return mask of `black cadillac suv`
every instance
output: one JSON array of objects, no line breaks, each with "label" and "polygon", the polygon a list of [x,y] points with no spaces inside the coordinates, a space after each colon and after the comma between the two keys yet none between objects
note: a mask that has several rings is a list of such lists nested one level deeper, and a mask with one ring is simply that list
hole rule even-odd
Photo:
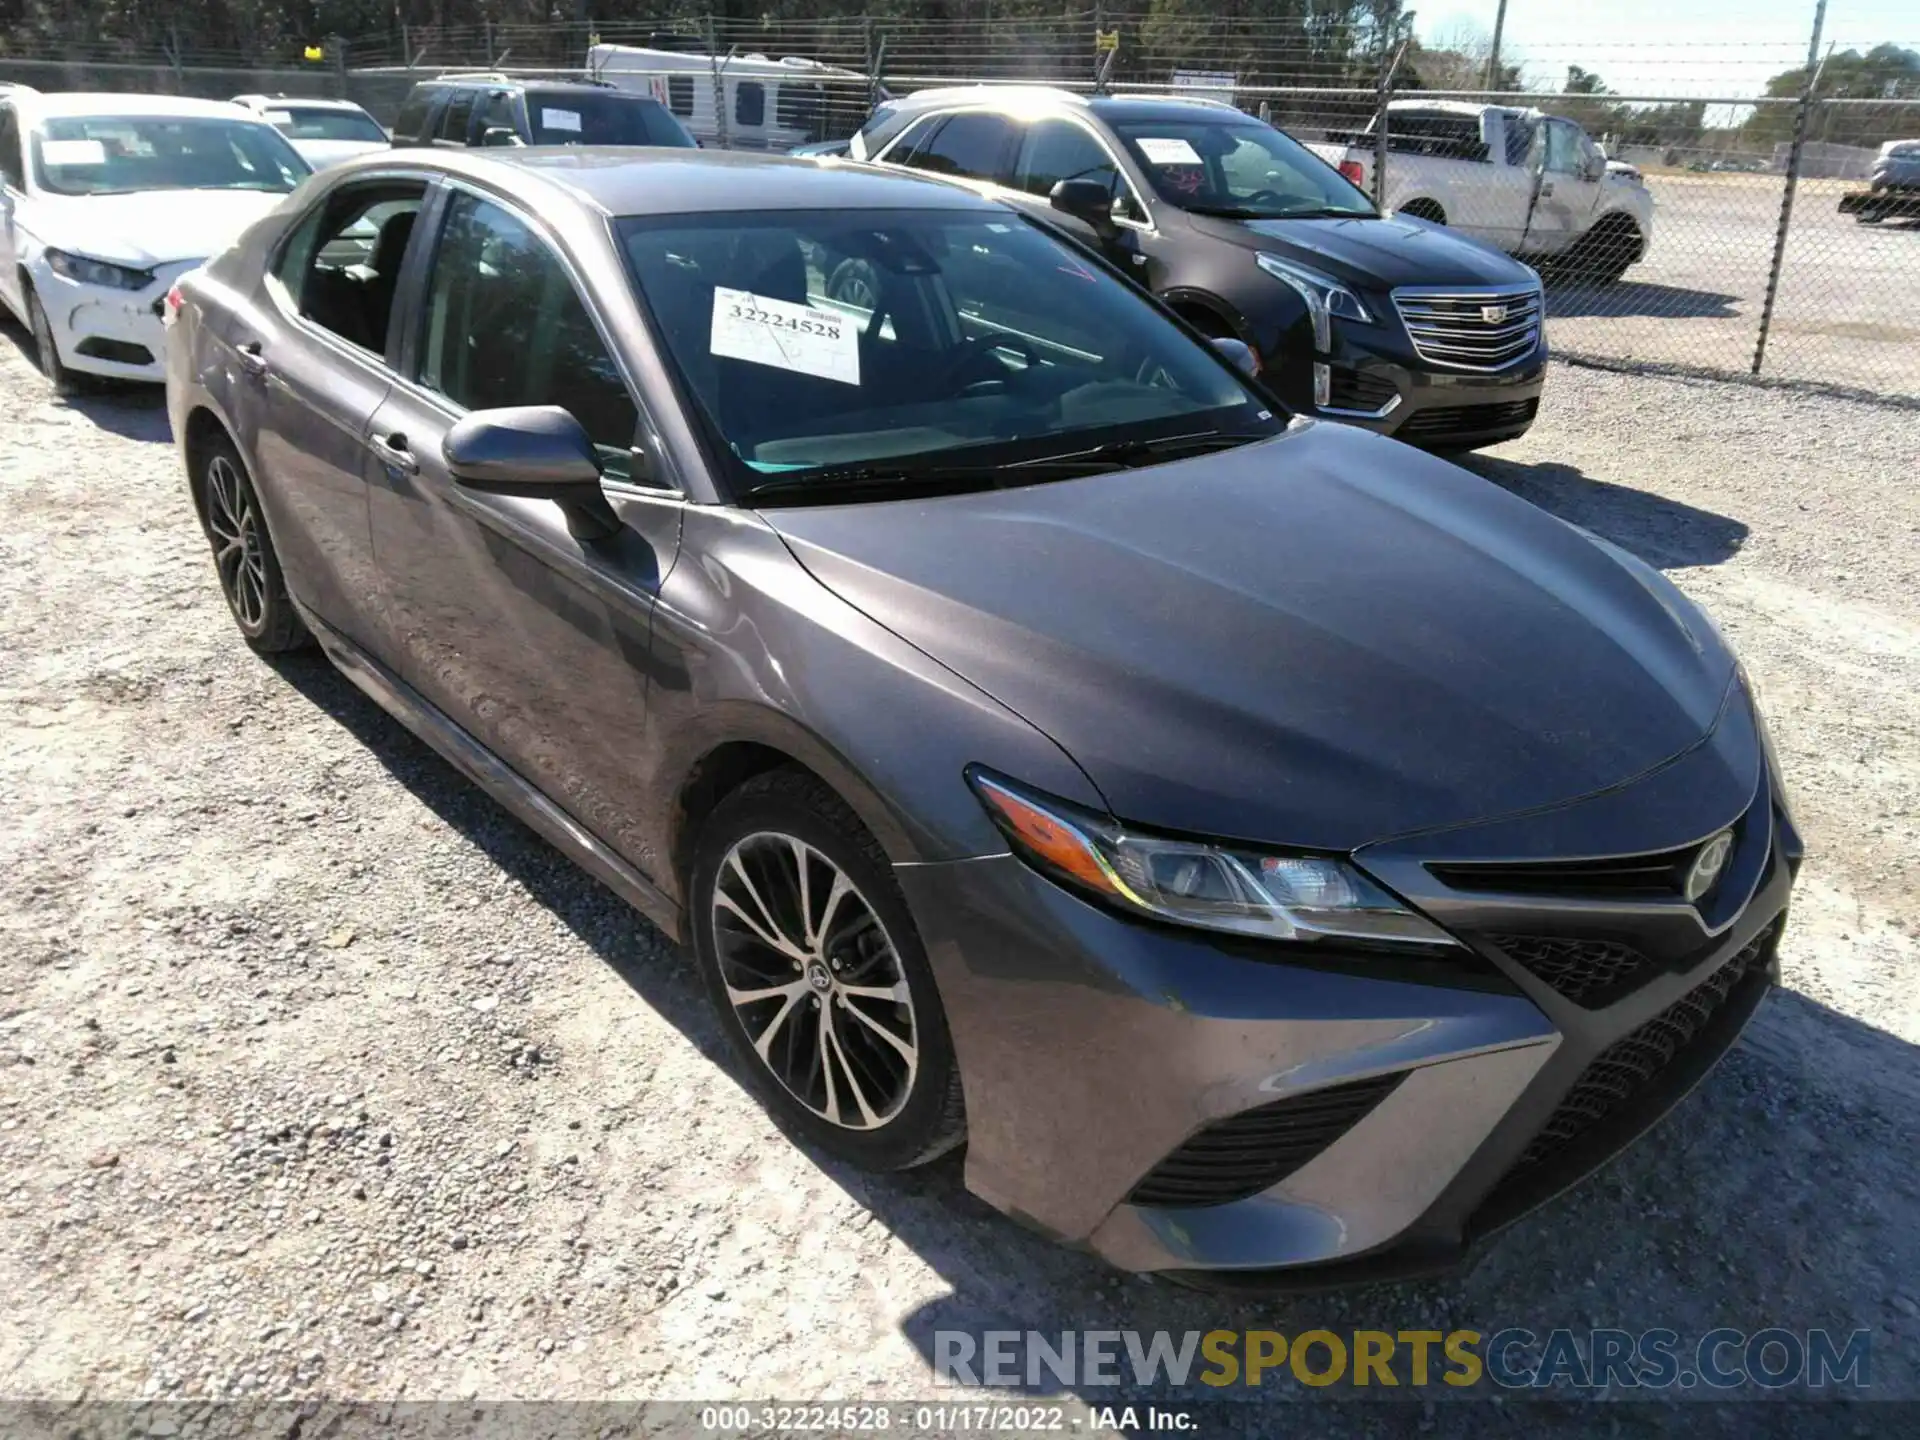
[{"label": "black cadillac suv", "polygon": [[[1546,360],[1541,285],[1533,269],[1490,247],[1417,218],[1381,215],[1364,193],[1290,136],[1220,101],[1080,95],[1052,89],[969,87],[926,91],[881,106],[852,141],[850,158],[918,169],[966,182],[1028,210],[1101,254],[1209,336],[1239,338],[1259,356],[1265,381],[1290,408],[1362,426],[1432,448],[1469,448],[1514,438],[1529,429],[1538,408]],[[854,268],[838,282],[856,302],[865,278]]]}]

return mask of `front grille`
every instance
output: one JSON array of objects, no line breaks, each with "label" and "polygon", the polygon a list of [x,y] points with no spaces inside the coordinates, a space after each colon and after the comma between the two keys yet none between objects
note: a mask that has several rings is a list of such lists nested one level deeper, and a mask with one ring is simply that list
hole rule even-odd
[{"label": "front grille", "polygon": [[1452,437],[1466,437],[1512,429],[1517,430],[1529,425],[1537,413],[1538,401],[1537,397],[1523,401],[1456,407],[1435,407],[1415,412],[1394,433],[1396,438],[1440,441]]},{"label": "front grille", "polygon": [[1528,1146],[1504,1183],[1547,1160],[1599,1122],[1613,1115],[1645,1090],[1681,1054],[1722,1007],[1741,980],[1765,962],[1772,931],[1768,929],[1705,980],[1665,1010],[1604,1050],[1584,1071]]},{"label": "front grille", "polygon": [[1652,964],[1648,956],[1628,945],[1606,940],[1490,934],[1485,939],[1568,999],[1590,1008],[1610,1003],[1640,980]]},{"label": "front grille", "polygon": [[1329,396],[1327,408],[1358,411],[1374,415],[1398,396],[1397,387],[1391,379],[1372,371],[1333,367],[1331,371]]},{"label": "front grille", "polygon": [[1364,1119],[1400,1082],[1404,1074],[1392,1074],[1309,1092],[1236,1114],[1197,1133],[1155,1167],[1133,1190],[1128,1201],[1136,1206],[1191,1207],[1228,1204],[1264,1192],[1308,1163]]},{"label": "front grille", "polygon": [[1457,891],[1508,894],[1535,894],[1598,899],[1671,899],[1683,895],[1686,872],[1701,847],[1696,844],[1662,852],[1588,860],[1496,863],[1464,862],[1429,862],[1426,868],[1433,876]]},{"label": "front grille", "polygon": [[1530,288],[1468,293],[1404,288],[1393,291],[1393,300],[1417,353],[1430,363],[1456,368],[1491,371],[1507,367],[1531,353],[1538,343],[1543,299],[1539,290]]}]

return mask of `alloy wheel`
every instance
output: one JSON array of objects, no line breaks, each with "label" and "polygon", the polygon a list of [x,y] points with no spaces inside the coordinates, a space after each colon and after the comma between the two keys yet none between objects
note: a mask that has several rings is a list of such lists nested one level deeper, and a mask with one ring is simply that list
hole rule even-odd
[{"label": "alloy wheel", "polygon": [[784,1088],[813,1114],[846,1130],[878,1130],[901,1112],[913,1091],[919,1065],[919,1033],[912,995],[900,957],[877,914],[844,871],[823,853],[794,836],[761,831],[742,838],[726,854],[716,879],[710,912],[715,948],[728,999],[757,1056]]},{"label": "alloy wheel", "polygon": [[216,454],[207,465],[207,522],[221,584],[241,625],[250,631],[259,629],[265,623],[267,579],[257,513],[250,489],[228,457]]}]

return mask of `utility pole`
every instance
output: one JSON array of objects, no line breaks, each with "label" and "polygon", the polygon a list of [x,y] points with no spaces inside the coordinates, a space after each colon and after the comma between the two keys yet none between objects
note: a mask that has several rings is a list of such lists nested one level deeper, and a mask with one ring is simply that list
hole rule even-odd
[{"label": "utility pole", "polygon": [[1490,91],[1505,87],[1496,85],[1500,72],[1499,63],[1505,16],[1507,8],[1507,0],[1499,0],[1489,56],[1483,80],[1483,90]]}]

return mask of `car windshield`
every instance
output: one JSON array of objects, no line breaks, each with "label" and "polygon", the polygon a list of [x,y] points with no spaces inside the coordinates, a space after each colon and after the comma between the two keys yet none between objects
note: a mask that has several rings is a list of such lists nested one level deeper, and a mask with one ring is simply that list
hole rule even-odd
[{"label": "car windshield", "polygon": [[312,172],[311,168],[271,126],[250,121],[195,117],[102,115],[47,118],[33,137],[34,164],[40,186],[49,193],[78,196],[175,189],[240,190],[286,193]]},{"label": "car windshield", "polygon": [[649,99],[607,91],[528,92],[525,99],[534,145],[621,145],[690,148],[695,144],[691,136],[661,104]]},{"label": "car windshield", "polygon": [[294,140],[339,141],[385,143],[387,136],[367,114],[354,111],[315,108],[276,107],[267,112],[267,118],[281,133]]},{"label": "car windshield", "polygon": [[994,473],[994,468],[1062,462],[1078,473],[1265,437],[1284,424],[1218,355],[1196,342],[1124,282],[1011,212],[887,211],[652,216],[617,222],[634,278],[685,387],[745,497],[772,490],[805,503],[809,485],[831,490],[852,478],[871,482],[880,498],[938,474],[961,488],[1054,478],[1040,469]]},{"label": "car windshield", "polygon": [[1119,121],[1113,125],[1164,200],[1191,212],[1241,218],[1374,216],[1377,212],[1365,194],[1303,146],[1273,128],[1242,116],[1217,119]]}]

